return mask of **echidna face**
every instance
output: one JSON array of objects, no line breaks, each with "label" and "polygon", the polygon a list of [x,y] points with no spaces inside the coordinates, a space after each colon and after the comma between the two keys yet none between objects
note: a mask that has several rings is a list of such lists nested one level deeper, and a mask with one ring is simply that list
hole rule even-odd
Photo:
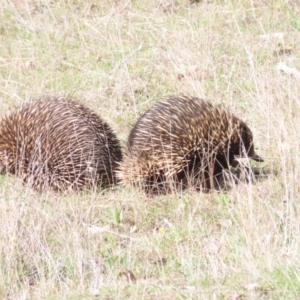
[{"label": "echidna face", "polygon": [[265,160],[255,153],[253,142],[253,138],[252,134],[250,130],[246,125],[242,130],[241,139],[240,152],[241,150],[241,157],[247,157],[254,160],[258,162],[262,162]]}]

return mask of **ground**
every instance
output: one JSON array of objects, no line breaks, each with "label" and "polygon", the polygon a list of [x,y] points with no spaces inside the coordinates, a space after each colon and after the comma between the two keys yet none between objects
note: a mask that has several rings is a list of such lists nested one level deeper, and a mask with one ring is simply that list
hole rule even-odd
[{"label": "ground", "polygon": [[[110,124],[124,147],[131,128],[141,114],[164,97],[181,93],[200,97],[226,106],[236,115],[247,122],[253,133],[257,153],[265,159],[264,163],[251,164],[261,175],[250,182],[242,180],[227,190],[203,194],[190,190],[162,196],[149,197],[135,188],[118,186],[107,190],[98,189],[75,193],[36,192],[23,186],[18,178],[4,175],[0,176],[0,298],[8,300],[23,299],[300,299],[300,293],[300,215],[300,150],[299,145],[300,123],[300,77],[297,72],[300,68],[300,2],[296,0],[209,1],[165,0],[89,1],[77,0],[53,1],[7,0],[0,4],[0,117],[26,101],[48,95],[66,96],[79,101],[95,111]],[[283,62],[287,67],[280,71],[277,66]]]}]

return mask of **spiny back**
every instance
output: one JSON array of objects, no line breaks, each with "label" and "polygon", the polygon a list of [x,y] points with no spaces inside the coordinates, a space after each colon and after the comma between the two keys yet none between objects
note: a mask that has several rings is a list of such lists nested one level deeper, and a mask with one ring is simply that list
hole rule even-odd
[{"label": "spiny back", "polygon": [[95,184],[101,183],[105,186],[114,182],[114,172],[116,165],[121,159],[122,155],[118,140],[106,122],[88,108],[74,101],[63,98],[53,97],[55,98],[45,98],[25,104],[0,121],[0,167],[11,173],[16,173],[32,186],[39,188],[53,187],[59,189],[63,189],[67,187],[78,188]]},{"label": "spiny back", "polygon": [[225,151],[230,139],[233,143],[239,141],[238,133],[246,124],[231,114],[228,110],[221,106],[215,106],[211,103],[207,102],[195,97],[179,96],[166,99],[156,105],[147,111],[138,121],[132,130],[129,136],[128,146],[131,152],[143,150],[146,154],[145,146],[159,149],[167,147],[172,148],[172,152],[177,154],[193,150],[197,151],[205,146],[214,147],[219,147],[219,150]]},{"label": "spiny back", "polygon": [[154,182],[158,180],[164,181],[170,176],[174,180],[183,179],[191,171],[199,173],[208,172],[207,167],[212,161],[218,173],[221,168],[228,168],[233,162],[236,156],[243,156],[248,155],[255,160],[262,160],[254,153],[252,133],[247,125],[222,106],[215,106],[211,103],[195,97],[180,96],[168,98],[158,103],[148,110],[137,122],[129,134],[127,153],[118,176],[125,183],[138,181],[142,182]]}]

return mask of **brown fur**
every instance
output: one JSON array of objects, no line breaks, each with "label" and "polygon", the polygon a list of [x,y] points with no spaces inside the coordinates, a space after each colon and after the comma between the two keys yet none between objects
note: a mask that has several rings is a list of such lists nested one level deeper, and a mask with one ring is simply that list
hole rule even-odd
[{"label": "brown fur", "polygon": [[125,184],[141,185],[144,189],[154,192],[185,187],[190,183],[206,190],[212,189],[217,184],[223,169],[236,165],[235,157],[248,157],[258,161],[263,161],[254,151],[252,132],[242,120],[237,118],[222,106],[215,106],[196,97],[179,96],[166,99],[150,108],[137,122],[131,131],[129,136],[126,156],[121,164],[118,176]]},{"label": "brown fur", "polygon": [[24,105],[7,116],[0,121],[0,169],[4,172],[16,174],[22,177],[27,184],[38,189],[54,188],[59,190],[67,188],[80,188],[88,186],[101,184],[107,186],[115,182],[115,176],[114,172],[118,162],[122,159],[121,149],[117,138],[108,125],[96,114],[91,110],[76,102],[65,98],[44,98]]}]

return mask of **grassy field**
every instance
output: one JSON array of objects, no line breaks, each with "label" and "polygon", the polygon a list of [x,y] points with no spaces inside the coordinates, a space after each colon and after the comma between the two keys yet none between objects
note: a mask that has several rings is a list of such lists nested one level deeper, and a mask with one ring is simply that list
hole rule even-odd
[{"label": "grassy field", "polygon": [[4,0],[0,5],[0,117],[24,102],[47,95],[66,96],[80,101],[101,115],[112,127],[124,146],[131,127],[142,113],[165,96],[182,93],[201,97],[227,106],[238,116],[247,122],[253,131],[257,152],[266,162],[254,165],[265,175],[251,183],[241,182],[229,190],[205,194],[192,191],[149,198],[137,189],[117,187],[112,189],[60,194],[49,192],[41,194],[24,187],[15,176],[0,176],[0,299],[227,299],[231,300],[258,299],[300,299],[300,78],[277,70],[278,63],[283,62],[288,66],[300,70],[300,2],[296,0],[243,0],[229,1],[205,0],[191,4],[186,0],[100,0],[92,1],[74,0],[56,1]]}]

